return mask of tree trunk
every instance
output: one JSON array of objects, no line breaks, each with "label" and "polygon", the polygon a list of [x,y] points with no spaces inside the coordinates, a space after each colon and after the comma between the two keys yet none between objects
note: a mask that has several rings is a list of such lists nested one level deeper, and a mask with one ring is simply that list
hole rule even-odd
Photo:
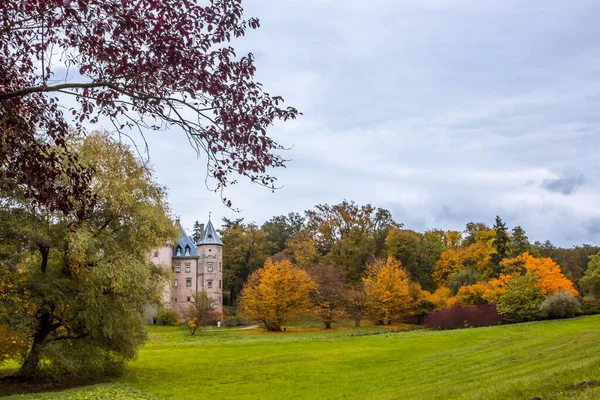
[{"label": "tree trunk", "polygon": [[360,327],[362,315],[362,311],[360,311],[355,313],[355,327]]},{"label": "tree trunk", "polygon": [[48,312],[43,312],[40,318],[38,327],[34,336],[33,344],[18,373],[17,374],[18,377],[24,380],[30,380],[34,378],[37,373],[42,351],[47,342],[46,341],[48,334],[52,331],[51,322],[51,314]]},{"label": "tree trunk", "polygon": [[[54,307],[44,302],[41,307],[41,314],[39,318],[39,322],[33,340],[31,348],[20,369],[16,375],[19,378],[25,380],[30,380],[34,378],[37,373],[43,347],[45,346],[47,337],[53,329],[52,324],[52,316],[54,309]],[[39,245],[39,249],[42,258],[40,266],[41,272],[45,274],[47,270],[49,250],[48,246]]]},{"label": "tree trunk", "polygon": [[325,326],[325,329],[331,329],[331,322],[327,321],[328,322],[324,322]]}]

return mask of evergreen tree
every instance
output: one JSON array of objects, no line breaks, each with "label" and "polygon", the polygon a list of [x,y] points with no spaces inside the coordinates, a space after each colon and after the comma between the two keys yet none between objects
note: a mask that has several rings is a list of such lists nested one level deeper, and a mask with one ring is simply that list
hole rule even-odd
[{"label": "evergreen tree", "polygon": [[494,227],[496,234],[492,244],[496,252],[491,254],[491,260],[493,264],[494,273],[498,275],[501,269],[500,263],[507,255],[509,249],[510,239],[507,229],[506,225],[499,216],[496,216]]},{"label": "evergreen tree", "polygon": [[530,246],[526,233],[522,227],[516,226],[512,231],[512,235],[510,239],[510,256],[514,257],[518,256],[529,250]]},{"label": "evergreen tree", "polygon": [[195,244],[197,244],[202,240],[203,228],[199,222],[200,221],[195,221],[195,222],[193,226],[193,233],[192,238]]}]

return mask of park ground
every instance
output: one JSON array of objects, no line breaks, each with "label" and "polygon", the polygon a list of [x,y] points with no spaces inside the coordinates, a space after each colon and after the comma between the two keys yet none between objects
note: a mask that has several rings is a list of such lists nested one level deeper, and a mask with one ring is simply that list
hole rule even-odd
[{"label": "park ground", "polygon": [[[258,330],[213,329],[191,337],[185,327],[149,327],[151,340],[140,350],[138,359],[130,363],[124,376],[113,381],[56,392],[11,395],[5,399],[170,399],[223,398],[271,399],[292,398],[321,399],[600,399],[600,316],[588,316],[566,320],[537,322],[503,326],[445,331],[414,330],[401,332],[404,327],[386,327],[344,328],[328,331],[313,327],[296,327],[280,333],[269,333]],[[0,370],[0,375],[8,373],[15,365],[9,365]]]}]

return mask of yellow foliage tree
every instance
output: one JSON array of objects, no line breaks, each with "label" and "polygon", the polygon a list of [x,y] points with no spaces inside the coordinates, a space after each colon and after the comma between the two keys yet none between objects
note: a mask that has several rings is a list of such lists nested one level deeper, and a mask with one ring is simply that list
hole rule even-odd
[{"label": "yellow foliage tree", "polygon": [[252,274],[243,289],[239,301],[239,309],[242,316],[249,320],[257,322],[270,331],[279,331],[284,323],[296,314],[309,312],[311,308],[311,291],[315,290],[315,284],[307,272],[292,264],[289,260],[285,259],[275,263],[268,259],[263,267]]},{"label": "yellow foliage tree", "polygon": [[448,249],[441,254],[440,258],[434,266],[434,270],[433,275],[434,281],[438,286],[447,285],[450,275],[461,269],[470,269],[481,273],[484,277],[492,274],[491,262],[489,255],[489,251],[483,242],[478,242],[463,248],[456,247]]},{"label": "yellow foliage tree", "polygon": [[318,253],[315,240],[308,231],[301,231],[295,235],[293,239],[289,240],[286,245],[288,249],[295,261],[296,265],[306,270],[313,266],[316,262],[318,258]]},{"label": "yellow foliage tree", "polygon": [[458,292],[456,296],[456,303],[462,305],[479,305],[489,303],[485,297],[485,293],[489,290],[489,284],[484,282],[480,282],[475,284],[461,287]]},{"label": "yellow foliage tree", "polygon": [[405,271],[400,267],[400,263],[391,257],[388,257],[386,261],[382,260],[377,260],[367,266],[366,274],[363,279],[367,302],[367,310],[380,324],[384,323],[391,324],[392,320],[405,318],[411,314],[411,304],[413,300],[410,294],[410,281]]}]

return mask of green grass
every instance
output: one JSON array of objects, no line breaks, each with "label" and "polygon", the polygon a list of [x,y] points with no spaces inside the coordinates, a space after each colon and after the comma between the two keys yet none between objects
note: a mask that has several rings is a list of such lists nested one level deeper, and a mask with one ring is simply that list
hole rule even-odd
[{"label": "green grass", "polygon": [[[282,333],[266,333],[256,330],[215,330],[191,337],[183,327],[150,327],[151,340],[141,350],[138,360],[132,362],[118,384],[110,383],[56,393],[53,398],[103,398],[99,397],[84,397],[87,389],[92,394],[94,390],[137,390],[134,398],[151,395],[175,399],[240,397],[252,399],[291,398],[314,399],[531,399],[537,397],[544,399],[600,399],[600,386],[578,384],[583,381],[600,380],[600,315],[566,320],[440,332],[421,330],[406,332],[389,332],[380,327],[326,331],[308,328]],[[43,398],[37,394],[18,398]]]}]

